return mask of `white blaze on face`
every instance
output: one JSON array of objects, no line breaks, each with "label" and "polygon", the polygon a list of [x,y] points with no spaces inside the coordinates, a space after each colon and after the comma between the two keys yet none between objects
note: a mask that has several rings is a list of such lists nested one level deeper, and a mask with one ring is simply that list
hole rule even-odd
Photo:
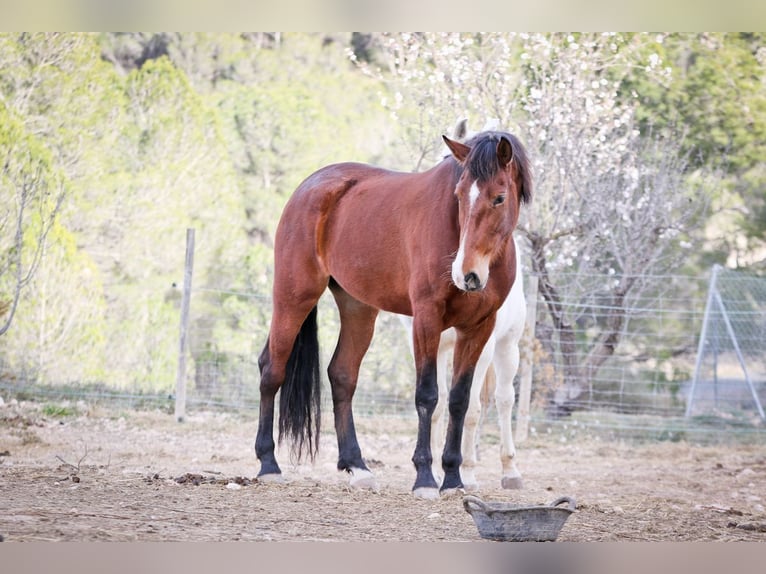
[{"label": "white blaze on face", "polygon": [[[452,280],[459,289],[465,290],[465,285],[463,267],[465,256],[465,245],[466,235],[464,232],[461,236],[459,248],[451,269]],[[474,182],[469,192],[469,207],[467,220],[463,223],[467,225],[471,218],[474,207],[480,195],[480,191],[476,182]],[[488,278],[489,270],[489,261],[483,258],[479,263],[478,268],[470,270],[477,274],[482,285],[485,285]]]},{"label": "white blaze on face", "polygon": [[473,208],[480,194],[480,191],[475,181],[471,187],[469,194],[469,217],[470,219],[470,214],[473,210]]}]

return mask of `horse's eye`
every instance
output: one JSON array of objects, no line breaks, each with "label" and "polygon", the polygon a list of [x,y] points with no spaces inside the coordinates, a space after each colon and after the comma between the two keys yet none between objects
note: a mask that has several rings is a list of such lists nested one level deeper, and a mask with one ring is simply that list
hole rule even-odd
[{"label": "horse's eye", "polygon": [[505,197],[504,195],[500,195],[496,197],[495,197],[493,201],[493,206],[495,206],[499,205],[503,203],[505,199]]}]

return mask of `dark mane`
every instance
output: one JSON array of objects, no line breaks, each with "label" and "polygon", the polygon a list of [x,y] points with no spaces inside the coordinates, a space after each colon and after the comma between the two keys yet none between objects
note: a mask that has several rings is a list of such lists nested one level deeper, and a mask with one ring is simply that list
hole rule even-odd
[{"label": "dark mane", "polygon": [[531,202],[532,190],[531,174],[527,155],[524,147],[517,137],[507,132],[497,131],[485,131],[477,134],[464,143],[472,148],[466,162],[467,168],[472,177],[481,182],[488,180],[495,176],[500,166],[497,160],[497,144],[501,137],[505,137],[510,142],[513,152],[513,161],[521,181],[520,198],[522,203]]}]

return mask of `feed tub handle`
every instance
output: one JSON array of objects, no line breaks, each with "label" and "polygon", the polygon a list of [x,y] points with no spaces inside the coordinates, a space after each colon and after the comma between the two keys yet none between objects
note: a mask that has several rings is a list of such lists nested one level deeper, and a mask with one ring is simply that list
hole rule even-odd
[{"label": "feed tub handle", "polygon": [[569,505],[568,510],[573,511],[576,509],[576,502],[574,498],[566,496],[564,496],[557,499],[550,504],[551,507],[556,507],[563,503],[567,502]]},{"label": "feed tub handle", "polygon": [[475,507],[489,515],[493,512],[481,499],[475,496],[471,495],[463,496],[463,504],[466,511],[470,513],[471,506]]}]

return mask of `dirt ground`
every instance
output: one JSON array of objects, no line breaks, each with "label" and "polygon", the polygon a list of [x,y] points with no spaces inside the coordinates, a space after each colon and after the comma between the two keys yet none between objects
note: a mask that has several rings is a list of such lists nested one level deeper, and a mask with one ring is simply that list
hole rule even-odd
[{"label": "dirt ground", "polygon": [[[6,400],[0,407],[0,535],[7,541],[224,541],[243,540],[316,541],[479,541],[478,532],[459,495],[434,501],[415,500],[410,491],[415,475],[410,459],[414,448],[415,420],[359,420],[357,425],[362,450],[380,484],[379,492],[350,490],[345,475],[335,470],[337,451],[331,426],[325,423],[320,452],[314,464],[292,465],[284,449],[277,454],[287,481],[281,485],[256,481],[258,465],[252,448],[257,422],[255,414],[193,413],[180,425],[167,412],[126,410],[82,404],[48,404]],[[484,500],[539,504],[564,496],[576,497],[577,509],[561,531],[558,541],[766,541],[766,448],[762,445],[704,447],[681,443],[638,444],[587,438],[569,440],[553,435],[533,438],[518,446],[518,464],[526,482],[523,491],[501,490],[496,431],[486,427],[477,475],[482,485],[479,494]]]}]

